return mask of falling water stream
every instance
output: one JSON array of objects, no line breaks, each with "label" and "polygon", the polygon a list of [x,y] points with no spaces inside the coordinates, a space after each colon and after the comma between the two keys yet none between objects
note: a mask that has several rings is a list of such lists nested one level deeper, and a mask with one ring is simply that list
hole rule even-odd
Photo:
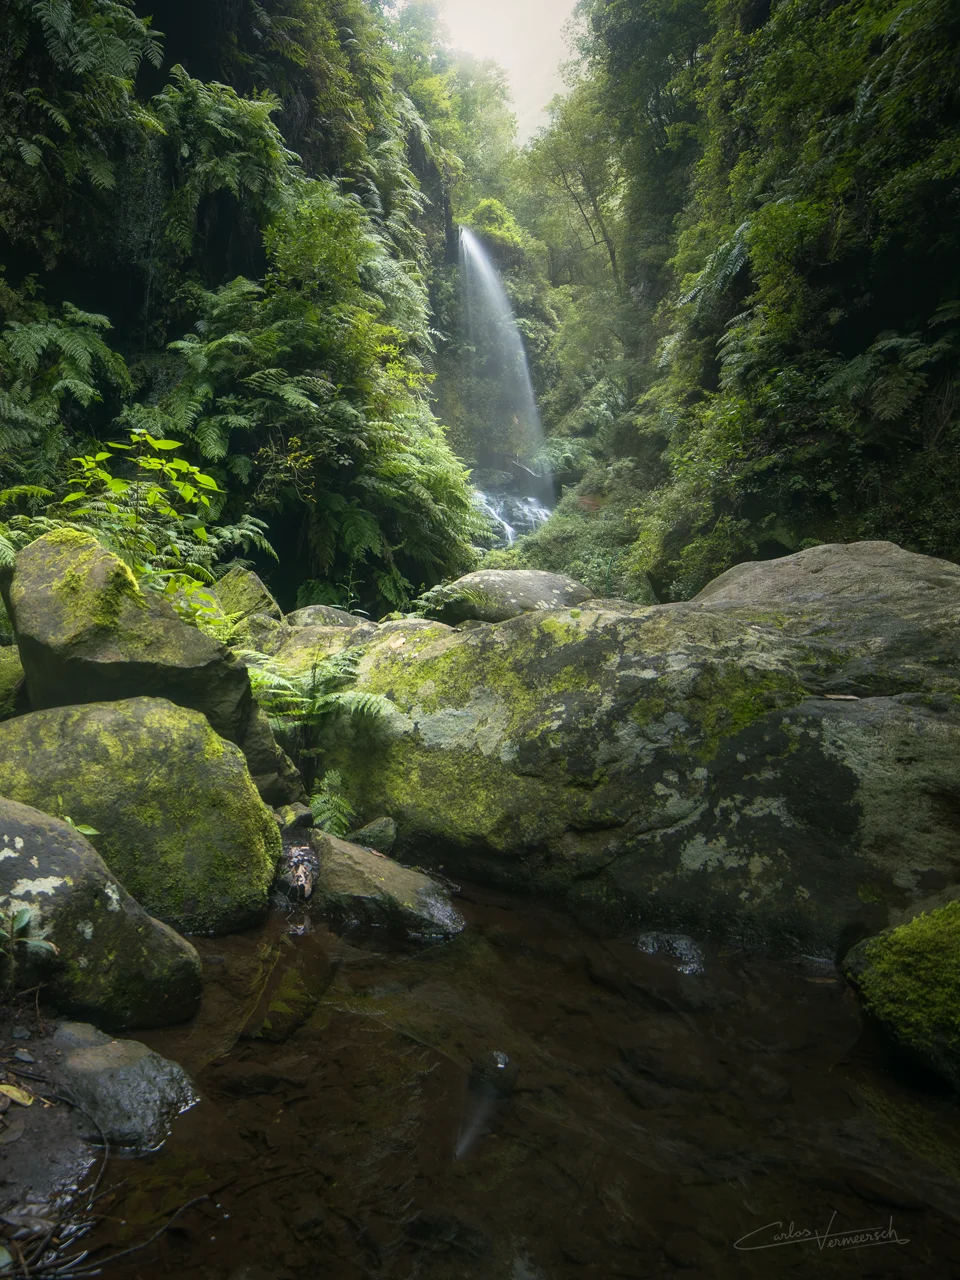
[{"label": "falling water stream", "polygon": [[479,505],[491,519],[496,546],[512,546],[518,535],[531,532],[548,518],[553,500],[552,478],[529,467],[543,446],[544,438],[526,351],[518,323],[498,269],[478,236],[465,226],[460,232],[460,269],[468,383],[474,398],[470,409],[477,422],[475,449],[481,467],[502,468],[506,462],[513,471],[501,471],[502,480],[479,491]]}]

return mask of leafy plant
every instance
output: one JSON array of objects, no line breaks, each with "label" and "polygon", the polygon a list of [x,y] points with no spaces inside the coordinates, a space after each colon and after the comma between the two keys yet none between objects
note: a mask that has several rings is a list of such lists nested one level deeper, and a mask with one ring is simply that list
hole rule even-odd
[{"label": "leafy plant", "polygon": [[310,795],[310,806],[316,827],[337,837],[344,837],[352,826],[356,814],[343,793],[343,781],[340,772],[335,770],[327,770]]},{"label": "leafy plant", "polygon": [[13,986],[18,966],[18,957],[21,952],[33,952],[54,955],[59,951],[55,945],[42,937],[33,936],[34,912],[30,907],[24,906],[11,911],[3,918],[0,927],[0,954],[3,960],[3,994],[8,995]]}]

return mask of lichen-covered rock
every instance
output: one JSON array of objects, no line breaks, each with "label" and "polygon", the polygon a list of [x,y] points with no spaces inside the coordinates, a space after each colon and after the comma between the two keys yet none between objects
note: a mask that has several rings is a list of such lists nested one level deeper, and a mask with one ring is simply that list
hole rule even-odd
[{"label": "lichen-covered rock", "polygon": [[290,758],[277,743],[266,714],[259,706],[255,708],[240,746],[259,794],[266,804],[275,807],[302,802],[307,798],[300,773]]},{"label": "lichen-covered rock", "polygon": [[95,1142],[105,1141],[111,1146],[139,1152],[152,1150],[165,1140],[173,1119],[199,1099],[185,1070],[135,1040],[113,1040],[88,1023],[66,1022],[59,1026],[52,1040],[61,1052],[57,1064],[57,1075],[61,1090],[78,1105],[85,1137]]},{"label": "lichen-covered rock", "polygon": [[247,671],[221,644],[181,620],[172,606],[158,595],[141,591],[127,566],[92,537],[72,529],[57,529],[19,551],[7,593],[31,705],[35,710],[142,696],[161,697],[201,712],[220,735],[236,743],[243,737],[251,711],[252,701]]},{"label": "lichen-covered rock", "polygon": [[265,615],[278,622],[283,622],[283,613],[274,597],[255,572],[235,565],[213,586],[213,592],[227,615],[232,616],[239,615],[242,620],[258,614]]},{"label": "lichen-covered rock", "polygon": [[465,920],[452,905],[448,892],[436,881],[422,873],[403,866],[382,855],[320,832],[313,832],[312,839],[320,864],[308,906],[311,914],[329,919],[342,928],[379,929],[424,939],[433,939],[455,935],[465,929]]},{"label": "lichen-covered rock", "polygon": [[275,658],[278,667],[285,672],[295,676],[305,676],[318,663],[350,647],[365,643],[377,635],[378,628],[374,624],[355,621],[356,625],[349,627],[339,625],[307,626],[294,629],[290,637],[276,653]]},{"label": "lichen-covered rock", "polygon": [[267,614],[259,613],[248,616],[240,626],[237,639],[232,642],[234,649],[250,649],[272,656],[284,645],[291,635],[291,628]]},{"label": "lichen-covered rock", "polygon": [[343,610],[325,605],[312,605],[297,610],[287,615],[285,620],[289,627],[322,626],[335,626],[354,627],[364,620]]},{"label": "lichen-covered rock", "polygon": [[5,720],[29,710],[24,673],[17,648],[13,646],[2,646],[0,650],[0,721]]},{"label": "lichen-covered rock", "polygon": [[[390,813],[398,825],[397,857],[565,900],[585,918],[610,929],[636,925],[724,933],[758,947],[836,953],[847,939],[897,924],[950,898],[960,880],[960,836],[954,816],[960,809],[960,578],[936,570],[937,585],[914,598],[898,585],[886,597],[880,573],[868,596],[837,595],[766,606],[723,600],[616,609],[583,607],[529,613],[494,626],[457,633],[440,626],[406,634],[401,645],[384,627],[366,646],[355,687],[390,700],[394,711],[368,723],[339,724],[327,747],[326,766],[342,771],[348,799],[362,819]],[[923,557],[914,557],[921,582],[933,572]]]},{"label": "lichen-covered rock", "polygon": [[960,566],[943,560],[908,552],[893,543],[882,541],[865,541],[848,544],[825,544],[771,561],[748,562],[735,566],[711,582],[695,597],[696,601],[728,601],[765,607],[843,597],[878,597],[885,601],[906,600],[915,604],[931,596],[956,596],[960,591]]},{"label": "lichen-covered rock", "polygon": [[538,570],[506,570],[489,569],[475,571],[432,593],[431,615],[443,622],[453,624],[474,619],[491,623],[505,621],[524,613],[575,606],[588,599],[592,593],[584,585],[567,576]]},{"label": "lichen-covered rock", "polygon": [[859,993],[865,1011],[904,1053],[936,1072],[960,1092],[960,901],[954,900],[944,907],[922,915],[884,934],[860,942],[846,956],[841,967]]},{"label": "lichen-covered rock", "polygon": [[91,839],[109,867],[148,912],[184,932],[222,933],[240,929],[263,919],[281,838],[271,811],[260,800],[239,749],[215,734],[203,716],[162,699],[139,698],[34,712],[0,725],[0,793],[48,813],[69,815],[75,822],[97,829]]},{"label": "lichen-covered rock", "polygon": [[195,1013],[201,997],[200,960],[194,948],[166,925],[150,917],[113,876],[88,840],[70,824],[7,798],[0,799],[0,911],[5,915],[26,906],[33,910],[32,934],[55,944],[59,954],[21,949],[18,971],[24,987],[42,979],[47,992],[64,1012],[96,1020],[100,1025],[116,1029],[160,1026],[186,1019]]}]

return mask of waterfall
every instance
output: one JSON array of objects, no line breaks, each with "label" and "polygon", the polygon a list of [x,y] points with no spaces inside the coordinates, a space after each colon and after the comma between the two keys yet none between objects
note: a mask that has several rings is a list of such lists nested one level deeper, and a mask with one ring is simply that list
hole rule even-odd
[{"label": "waterfall", "polygon": [[489,466],[508,458],[517,463],[529,462],[542,448],[543,435],[527,358],[518,324],[499,273],[479,238],[467,228],[460,228],[461,283],[471,388],[471,411],[477,422],[476,434],[477,462]]},{"label": "waterfall", "polygon": [[479,238],[467,228],[460,228],[460,277],[465,338],[465,385],[474,457],[482,471],[474,473],[478,489],[478,505],[491,519],[494,547],[511,547],[518,535],[531,532],[548,518],[554,502],[552,475],[536,473],[529,465],[543,447],[543,435],[526,352],[517,321],[498,270]]}]

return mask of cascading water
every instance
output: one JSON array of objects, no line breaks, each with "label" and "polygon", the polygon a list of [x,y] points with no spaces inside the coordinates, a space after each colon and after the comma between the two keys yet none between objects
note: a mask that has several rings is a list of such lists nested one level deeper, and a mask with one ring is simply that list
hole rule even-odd
[{"label": "cascading water", "polygon": [[480,505],[492,519],[498,546],[511,546],[518,534],[530,532],[548,517],[553,503],[552,477],[531,465],[542,448],[544,439],[526,352],[517,321],[498,270],[479,238],[467,228],[460,228],[460,272],[465,333],[467,338],[467,389],[471,416],[476,424],[474,446],[478,466],[499,473],[501,480],[480,493]]}]

